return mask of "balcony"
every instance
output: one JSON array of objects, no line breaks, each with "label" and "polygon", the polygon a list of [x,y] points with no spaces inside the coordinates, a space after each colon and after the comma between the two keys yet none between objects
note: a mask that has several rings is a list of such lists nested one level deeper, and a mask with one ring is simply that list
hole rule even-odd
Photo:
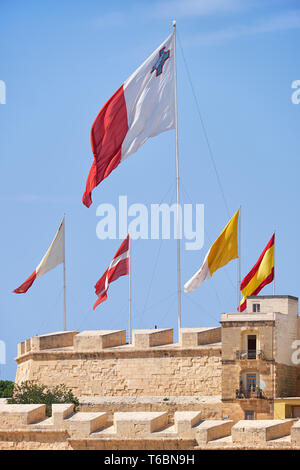
[{"label": "balcony", "polygon": [[252,388],[252,387],[247,390],[246,390],[241,387],[239,388],[241,389],[236,389],[236,399],[246,399],[253,398],[260,399],[264,399],[265,397],[262,390],[260,388],[256,387],[257,388]]},{"label": "balcony", "polygon": [[255,360],[264,359],[264,355],[262,350],[246,350],[242,351],[238,350],[236,352],[236,360]]}]

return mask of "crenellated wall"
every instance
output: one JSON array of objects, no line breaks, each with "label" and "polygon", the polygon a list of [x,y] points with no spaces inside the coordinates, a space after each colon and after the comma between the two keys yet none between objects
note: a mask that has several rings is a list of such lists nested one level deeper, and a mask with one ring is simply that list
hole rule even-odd
[{"label": "crenellated wall", "polygon": [[[77,396],[172,396],[221,395],[221,343],[204,344],[212,339],[220,339],[220,327],[206,333],[206,328],[185,330],[190,346],[185,346],[185,339],[181,338],[181,343],[173,343],[173,329],[141,330],[133,330],[133,344],[125,344],[125,330],[105,331],[64,332],[51,335],[51,341],[45,337],[34,337],[18,345],[17,369],[16,382],[31,380],[51,386],[62,383],[71,388]],[[50,345],[47,349],[43,348],[45,344]]]}]

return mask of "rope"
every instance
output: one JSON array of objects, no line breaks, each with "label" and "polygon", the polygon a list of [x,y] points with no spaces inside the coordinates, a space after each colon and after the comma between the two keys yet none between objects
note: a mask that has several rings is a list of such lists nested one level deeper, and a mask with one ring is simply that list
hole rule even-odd
[{"label": "rope", "polygon": [[[63,288],[61,288],[54,302],[50,307],[48,303],[48,307],[46,310],[46,314],[43,318],[41,323],[37,330],[38,334],[40,331],[42,335],[41,329],[42,331],[42,328],[46,328],[47,325],[49,320],[50,315],[49,314],[54,311],[55,308],[62,295],[63,291]],[[48,312],[48,316],[47,314]]]},{"label": "rope", "polygon": [[186,300],[187,299],[201,309],[205,311],[206,311],[206,313],[218,323],[219,323],[219,320],[211,314],[210,314],[208,310],[193,299],[189,296],[186,296]]},{"label": "rope", "polygon": [[177,31],[178,39],[179,43],[184,63],[190,85],[195,102],[197,111],[199,116],[203,132],[208,149],[209,154],[215,173],[224,204],[227,212],[228,217],[230,217],[230,213],[221,181],[215,160],[212,149],[212,147],[209,140],[208,135],[201,111],[200,107],[192,81],[190,72],[187,63],[183,50],[180,38]]},{"label": "rope", "polygon": [[[142,315],[138,316],[135,315],[135,316],[142,324],[143,327],[145,325],[143,321],[144,315],[147,311],[151,310],[158,305],[161,305],[170,299],[170,298],[175,296],[176,294],[177,296],[177,291],[175,292],[173,292],[166,297],[149,306],[148,308],[143,311]],[[136,313],[136,310],[135,311]]]},{"label": "rope", "polygon": [[[142,313],[142,317],[143,316],[146,309],[151,291],[152,286],[158,262],[161,249],[162,245],[163,239],[161,238],[158,250],[155,261],[154,267],[152,273],[151,279],[149,285],[144,306]],[[173,198],[173,194],[172,192],[171,199]],[[159,204],[163,203],[162,202],[161,200]]]}]

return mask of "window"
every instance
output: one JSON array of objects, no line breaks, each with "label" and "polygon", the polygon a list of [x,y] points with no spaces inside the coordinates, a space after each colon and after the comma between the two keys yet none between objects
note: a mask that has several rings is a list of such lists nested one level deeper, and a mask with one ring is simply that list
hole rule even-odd
[{"label": "window", "polygon": [[245,420],[254,420],[254,410],[246,410],[245,413]]},{"label": "window", "polygon": [[256,335],[248,335],[247,338],[247,349],[248,355],[247,353],[248,359],[256,359],[256,351],[257,347],[256,342],[257,344]]},{"label": "window", "polygon": [[260,304],[253,304],[253,312],[255,313],[259,313],[260,311]]},{"label": "window", "polygon": [[299,420],[300,416],[300,406],[292,406],[292,417],[294,418],[298,418]]},{"label": "window", "polygon": [[256,375],[255,373],[253,374],[247,374],[246,378],[247,390],[248,393],[255,392],[256,388]]}]

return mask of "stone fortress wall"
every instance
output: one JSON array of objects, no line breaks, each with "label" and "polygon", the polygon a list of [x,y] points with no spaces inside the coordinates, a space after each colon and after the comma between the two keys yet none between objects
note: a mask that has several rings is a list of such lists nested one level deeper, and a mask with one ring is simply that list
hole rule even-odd
[{"label": "stone fortress wall", "polygon": [[[300,337],[300,318],[298,314],[298,298],[290,296],[258,296],[248,298],[248,307],[245,313],[226,313],[221,316],[221,327],[181,329],[179,343],[173,343],[173,329],[133,330],[132,343],[126,343],[126,330],[104,330],[59,332],[30,338],[18,345],[16,383],[31,380],[51,386],[62,383],[71,388],[80,399],[80,413],[73,413],[69,405],[54,406],[52,419],[45,418],[41,405],[30,405],[39,408],[25,409],[26,405],[0,405],[0,448],[137,449],[266,448],[300,448],[300,366],[292,360],[293,345]],[[248,336],[256,338],[254,354],[248,355]],[[248,374],[256,377],[256,389],[248,390]],[[35,413],[42,413],[37,421]]]},{"label": "stone fortress wall", "polygon": [[221,395],[221,376],[222,372],[221,355],[221,327],[214,328],[182,329],[179,343],[173,343],[173,329],[133,330],[133,344],[126,344],[126,330],[104,330],[59,332],[48,335],[33,337],[19,344],[18,347],[16,383],[31,380],[51,386],[62,383],[71,388],[77,396],[160,396],[164,397],[175,396],[210,396]]}]

